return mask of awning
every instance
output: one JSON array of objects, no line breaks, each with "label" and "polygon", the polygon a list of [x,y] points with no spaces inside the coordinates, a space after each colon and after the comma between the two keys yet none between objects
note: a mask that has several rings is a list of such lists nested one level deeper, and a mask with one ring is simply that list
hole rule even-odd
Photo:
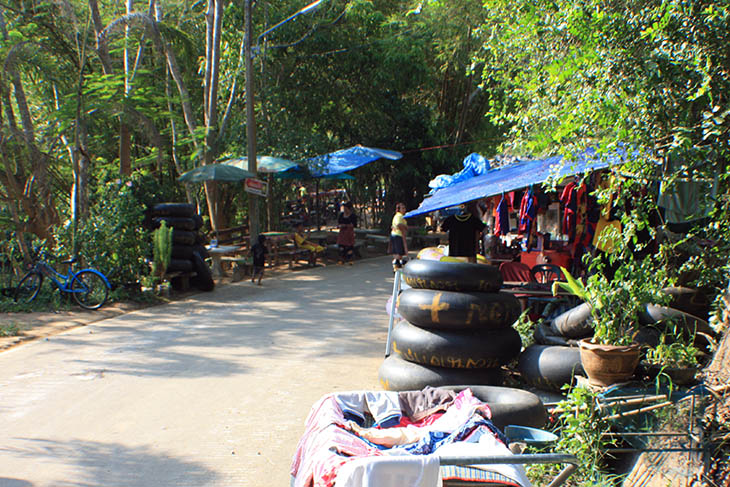
[{"label": "awning", "polygon": [[315,157],[308,160],[308,165],[313,176],[318,177],[332,175],[348,171],[382,158],[393,160],[401,159],[402,155],[400,152],[382,149],[366,147],[357,144],[356,146]]},{"label": "awning", "polygon": [[407,213],[404,217],[409,218],[486,197],[523,188],[546,181],[551,177],[561,178],[603,168],[623,162],[623,151],[619,151],[608,154],[596,154],[595,149],[588,149],[573,161],[564,161],[563,156],[555,156],[537,160],[523,159],[507,166],[492,169],[485,174],[468,179],[436,191],[432,196],[426,198],[417,209]]}]

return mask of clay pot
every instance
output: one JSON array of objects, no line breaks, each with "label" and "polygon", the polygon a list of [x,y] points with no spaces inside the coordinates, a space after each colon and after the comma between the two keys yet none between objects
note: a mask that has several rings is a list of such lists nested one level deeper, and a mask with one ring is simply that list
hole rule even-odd
[{"label": "clay pot", "polygon": [[695,367],[662,367],[657,364],[650,364],[646,367],[647,375],[654,380],[660,373],[666,374],[675,386],[685,386],[694,383],[696,374],[699,368]]},{"label": "clay pot", "polygon": [[579,341],[580,356],[582,365],[591,385],[606,387],[618,383],[628,381],[634,374],[640,360],[640,346],[637,342],[627,346],[619,346],[600,344],[595,344],[589,339],[584,339]]}]

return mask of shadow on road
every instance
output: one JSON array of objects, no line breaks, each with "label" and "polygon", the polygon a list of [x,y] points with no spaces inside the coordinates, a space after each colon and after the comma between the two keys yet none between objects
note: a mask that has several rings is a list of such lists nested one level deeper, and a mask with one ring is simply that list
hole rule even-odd
[{"label": "shadow on road", "polygon": [[[217,481],[218,474],[199,463],[173,458],[144,447],[131,447],[116,443],[103,443],[90,441],[72,440],[64,442],[34,439],[18,439],[26,444],[24,448],[4,448],[3,452],[18,457],[30,458],[39,465],[45,465],[45,468],[51,467],[55,461],[62,458],[65,465],[74,465],[73,479],[63,485],[78,487],[127,487],[131,485],[156,485],[155,479],[179,479],[178,485],[196,485],[201,486]],[[0,487],[24,487],[34,485],[22,480],[0,478]]]}]

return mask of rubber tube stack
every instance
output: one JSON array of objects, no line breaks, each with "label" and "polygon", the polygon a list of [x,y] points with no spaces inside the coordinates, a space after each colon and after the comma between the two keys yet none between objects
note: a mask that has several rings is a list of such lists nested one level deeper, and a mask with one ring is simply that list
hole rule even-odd
[{"label": "rubber tube stack", "polygon": [[503,278],[496,267],[480,264],[416,260],[407,263],[403,270],[403,279],[410,288],[403,291],[398,298],[398,313],[405,318],[393,327],[391,346],[392,354],[386,358],[379,370],[380,382],[386,390],[415,390],[430,386],[469,384],[482,385],[500,385],[503,379],[501,366],[516,358],[522,348],[519,333],[510,326],[520,317],[520,303],[510,294],[499,292]]}]

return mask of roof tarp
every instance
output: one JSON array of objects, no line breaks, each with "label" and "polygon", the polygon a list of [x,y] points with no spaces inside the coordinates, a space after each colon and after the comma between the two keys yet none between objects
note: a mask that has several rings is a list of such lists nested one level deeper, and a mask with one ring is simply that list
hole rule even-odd
[{"label": "roof tarp", "polygon": [[607,154],[598,155],[594,149],[588,149],[572,161],[564,161],[563,156],[555,156],[537,160],[531,160],[523,159],[507,166],[491,169],[487,173],[454,184],[436,191],[432,196],[425,198],[418,208],[407,213],[406,218],[412,217],[486,197],[514,190],[541,183],[552,177],[559,179],[565,177],[607,167],[622,162],[623,150]]},{"label": "roof tarp", "polygon": [[314,177],[319,177],[333,175],[351,170],[381,158],[396,160],[403,156],[400,152],[382,149],[365,147],[361,145],[357,145],[346,149],[343,149],[309,159],[308,163],[311,173]]}]

